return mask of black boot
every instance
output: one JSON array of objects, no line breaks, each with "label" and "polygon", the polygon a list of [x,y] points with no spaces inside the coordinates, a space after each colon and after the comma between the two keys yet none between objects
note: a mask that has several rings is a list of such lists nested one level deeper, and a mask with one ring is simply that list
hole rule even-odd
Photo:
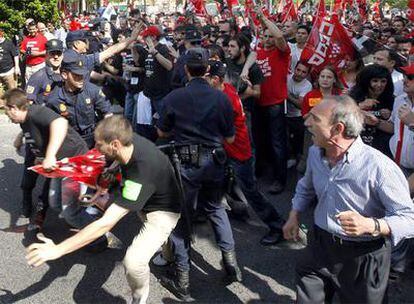
[{"label": "black boot", "polygon": [[32,189],[23,189],[23,197],[21,205],[22,205],[21,209],[21,213],[20,211],[22,217],[30,218],[33,212],[32,193]]},{"label": "black boot", "polygon": [[179,299],[186,302],[191,300],[191,299],[189,291],[189,271],[184,271],[176,270],[173,278],[163,277],[161,277],[161,285],[163,286],[172,293]]},{"label": "black boot", "polygon": [[234,282],[241,282],[242,280],[242,274],[240,268],[238,267],[235,250],[227,252],[222,251],[223,263],[227,274],[227,278],[229,282],[229,283]]}]

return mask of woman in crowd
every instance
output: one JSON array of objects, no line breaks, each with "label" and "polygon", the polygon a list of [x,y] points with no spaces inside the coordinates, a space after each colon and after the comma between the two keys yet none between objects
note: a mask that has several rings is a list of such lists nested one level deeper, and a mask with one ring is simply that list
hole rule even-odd
[{"label": "woman in crowd", "polygon": [[[354,98],[362,110],[366,111],[367,115],[375,115],[378,119],[388,120],[392,111],[394,100],[393,92],[395,91],[390,72],[386,68],[376,64],[365,67],[358,75],[356,84],[350,92],[350,96]],[[390,156],[389,145],[389,140],[391,135],[384,132],[378,129],[367,120],[365,130],[362,134],[362,138],[364,142],[376,148],[385,154]]]},{"label": "woman in crowd", "polygon": [[341,95],[343,87],[337,73],[333,67],[327,66],[321,70],[317,79],[316,88],[309,92],[304,96],[302,107],[302,116],[304,116],[315,106],[321,102],[324,97],[335,95]]},{"label": "woman in crowd", "polygon": [[349,92],[355,84],[356,82],[356,78],[358,74],[364,66],[363,60],[362,60],[361,56],[358,55],[354,60],[347,58],[344,68],[344,70],[342,73],[342,82],[347,92]]}]

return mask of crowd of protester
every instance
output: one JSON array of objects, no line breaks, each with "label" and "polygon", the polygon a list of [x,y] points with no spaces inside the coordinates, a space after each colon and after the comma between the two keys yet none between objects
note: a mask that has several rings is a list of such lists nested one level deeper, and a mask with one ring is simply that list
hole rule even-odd
[{"label": "crowd of protester", "polygon": [[[342,69],[328,64],[318,71],[301,56],[312,30],[312,20],[305,14],[297,21],[279,21],[255,9],[256,24],[249,17],[201,18],[191,14],[165,13],[150,16],[133,9],[105,20],[93,12],[63,18],[56,24],[27,19],[20,35],[10,40],[0,28],[0,83],[4,91],[22,87],[30,104],[46,106],[69,121],[69,126],[80,135],[90,150],[98,143],[96,132],[98,121],[104,121],[114,114],[122,114],[130,123],[135,133],[159,145],[167,142],[165,138],[174,126],[190,117],[201,123],[223,125],[223,143],[227,156],[235,183],[225,189],[227,202],[234,217],[244,220],[248,216],[246,206],[237,201],[247,201],[270,230],[260,241],[263,246],[275,245],[291,237],[289,228],[292,222],[292,213],[286,223],[257,185],[257,178],[265,176],[273,181],[267,192],[278,195],[287,189],[288,180],[306,174],[298,185],[293,207],[301,204],[299,196],[308,195],[311,176],[315,169],[316,152],[311,148],[317,136],[314,125],[323,107],[323,101],[344,98],[346,107],[363,115],[363,130],[359,133],[363,143],[376,149],[383,154],[371,153],[383,162],[392,159],[403,173],[409,186],[409,194],[414,193],[414,71],[413,24],[402,15],[365,20],[357,19],[350,24],[343,22],[357,50],[355,58],[347,58]],[[23,192],[22,215],[31,218],[32,223],[41,227],[47,206],[59,205],[48,194],[49,189],[65,189],[71,182],[46,181],[41,199],[44,208],[36,208],[31,200],[37,174],[26,170],[35,163],[36,156],[26,148],[24,177],[21,187]],[[234,123],[235,135],[226,136],[225,121],[202,117],[203,110],[174,112],[173,101],[186,97],[189,104],[203,100],[207,104],[210,92],[200,84],[195,84],[194,78],[202,78],[213,88],[224,93],[231,102],[231,113],[225,106],[212,112],[221,112]],[[232,281],[243,280],[235,258],[230,224],[222,224],[229,219],[218,214],[217,235],[230,236],[216,239],[222,251],[227,273]],[[412,258],[409,239],[414,234],[408,233],[392,244],[389,280],[397,282]],[[72,226],[80,229],[97,219],[97,215],[76,207],[60,207],[64,218]],[[164,283],[184,300],[188,295],[188,268],[179,271],[178,279]],[[319,298],[306,295],[306,281],[297,289],[301,300],[312,302]],[[161,265],[173,262],[166,253],[157,255],[154,263]],[[16,93],[6,93],[4,99],[8,113],[16,104],[10,103]],[[44,168],[52,169],[55,160],[46,152]],[[64,156],[72,156],[86,152],[88,148],[77,145],[77,150]],[[187,86],[194,92],[190,98],[180,95]],[[41,118],[49,122],[43,109],[34,108]],[[16,138],[15,147],[21,149],[24,135]],[[390,177],[401,178],[393,168],[389,170]],[[189,64],[193,59],[199,66],[189,71]],[[321,239],[326,231],[318,227],[316,232]],[[397,192],[392,192],[404,200],[409,196]],[[313,180],[318,195],[320,181]],[[347,96],[352,98],[357,108],[353,108]],[[368,296],[368,301],[374,303],[378,298]],[[137,292],[135,299],[147,299]],[[327,198],[317,196],[322,203]],[[367,162],[374,161],[364,154]],[[171,229],[178,222],[175,217]],[[175,132],[178,139],[184,136]]]}]

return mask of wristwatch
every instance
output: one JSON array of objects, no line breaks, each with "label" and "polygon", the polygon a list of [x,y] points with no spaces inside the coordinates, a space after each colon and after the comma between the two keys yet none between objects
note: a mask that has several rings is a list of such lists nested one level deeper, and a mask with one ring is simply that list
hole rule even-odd
[{"label": "wristwatch", "polygon": [[379,236],[381,232],[380,228],[380,224],[378,220],[379,219],[373,218],[375,224],[375,228],[371,235],[374,237],[375,237]]}]

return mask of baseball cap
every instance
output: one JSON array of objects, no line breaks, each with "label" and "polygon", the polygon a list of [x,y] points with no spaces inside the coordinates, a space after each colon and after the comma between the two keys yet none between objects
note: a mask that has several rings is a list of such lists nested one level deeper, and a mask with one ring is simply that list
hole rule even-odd
[{"label": "baseball cap", "polygon": [[80,54],[75,54],[75,52],[68,52],[68,51],[64,53],[64,56],[62,61],[61,68],[62,70],[66,70],[75,74],[85,76],[88,72],[88,71],[85,66],[83,61],[81,60],[81,56],[78,55]]},{"label": "baseball cap", "polygon": [[145,38],[149,36],[159,37],[162,34],[157,26],[150,26],[144,30],[141,34],[142,37]]},{"label": "baseball cap", "polygon": [[76,30],[78,31],[69,31],[66,38],[66,42],[67,44],[78,40],[82,40],[84,41],[87,39],[85,31],[81,30]]},{"label": "baseball cap", "polygon": [[197,30],[187,30],[185,33],[185,37],[184,39],[190,42],[201,42],[202,37],[200,32]]},{"label": "baseball cap", "polygon": [[208,63],[210,67],[209,72],[208,72],[210,76],[217,76],[223,78],[224,78],[225,74],[226,74],[227,70],[226,66],[221,61],[215,60],[209,60]]},{"label": "baseball cap", "polygon": [[195,64],[208,65],[209,54],[207,50],[203,48],[192,48],[187,51],[187,57],[186,64]]},{"label": "baseball cap", "polygon": [[46,44],[46,48],[47,52],[59,51],[63,52],[63,44],[61,40],[57,39],[50,39]]},{"label": "baseball cap", "polygon": [[408,76],[414,75],[414,64],[412,64],[410,65],[405,67],[401,67],[400,69],[403,73],[404,74]]}]

